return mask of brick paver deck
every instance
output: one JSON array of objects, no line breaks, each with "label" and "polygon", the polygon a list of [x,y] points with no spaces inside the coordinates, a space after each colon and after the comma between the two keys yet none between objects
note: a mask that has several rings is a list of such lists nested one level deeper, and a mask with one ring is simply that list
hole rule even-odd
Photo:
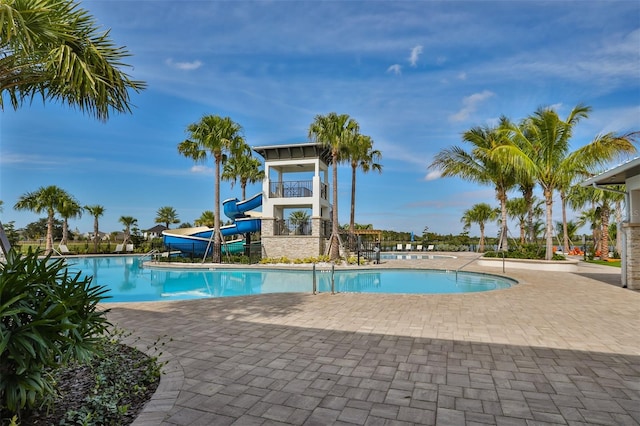
[{"label": "brick paver deck", "polygon": [[[583,264],[577,274],[530,271],[506,271],[521,284],[508,290],[458,295],[310,294],[281,294],[187,301],[111,305],[110,319],[133,333],[142,349],[159,338],[164,343],[162,359],[168,361],[158,391],[137,420],[136,425],[330,425],[488,424],[509,425],[566,424],[640,425],[640,293],[610,285],[619,279],[619,270]],[[403,265],[455,269],[469,259],[464,257],[446,261],[404,261]],[[500,271],[470,267],[464,269],[496,273]],[[398,265],[390,261],[381,267]]]}]

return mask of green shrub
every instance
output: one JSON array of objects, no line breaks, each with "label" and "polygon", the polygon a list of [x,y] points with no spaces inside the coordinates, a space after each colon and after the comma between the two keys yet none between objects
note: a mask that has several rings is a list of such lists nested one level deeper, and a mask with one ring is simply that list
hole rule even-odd
[{"label": "green shrub", "polygon": [[86,361],[97,351],[96,345],[109,324],[106,318],[106,311],[98,310],[98,303],[106,298],[107,288],[91,285],[92,277],[81,278],[80,273],[70,274],[67,270],[63,259],[52,260],[49,256],[39,260],[40,252],[30,250],[23,256],[12,250],[7,255],[5,264],[0,266],[0,378],[0,411],[5,410],[19,415],[22,409],[30,409],[40,404],[49,402],[54,394],[53,378],[45,372],[73,360]]},{"label": "green shrub", "polygon": [[[484,257],[495,257],[502,258],[502,257],[514,259],[522,259],[545,260],[545,248],[534,244],[524,244],[526,245],[510,248],[507,252],[497,251],[488,251],[484,253]],[[566,260],[565,255],[558,255],[554,253],[552,260]]]}]

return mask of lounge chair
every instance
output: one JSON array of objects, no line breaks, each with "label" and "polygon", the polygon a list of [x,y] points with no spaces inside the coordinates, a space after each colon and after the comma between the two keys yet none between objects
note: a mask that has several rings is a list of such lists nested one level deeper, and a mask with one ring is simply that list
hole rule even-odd
[{"label": "lounge chair", "polygon": [[124,250],[124,244],[117,244],[115,249],[113,253],[122,253]]},{"label": "lounge chair", "polygon": [[402,251],[403,249],[403,244],[399,243],[397,245],[397,251]]},{"label": "lounge chair", "polygon": [[65,244],[59,244],[58,250],[61,255],[69,255],[73,254],[68,248]]},{"label": "lounge chair", "polygon": [[412,245],[413,244],[409,243],[407,244],[406,245],[405,250],[410,251],[412,250]]},{"label": "lounge chair", "polygon": [[129,253],[133,253],[134,249],[134,244],[126,244],[126,252]]},{"label": "lounge chair", "polygon": [[416,247],[416,250],[419,251],[423,251],[423,247],[422,244],[418,244]]},{"label": "lounge chair", "polygon": [[430,244],[432,245],[428,245],[427,247],[427,251],[433,251],[434,249],[434,245]]}]

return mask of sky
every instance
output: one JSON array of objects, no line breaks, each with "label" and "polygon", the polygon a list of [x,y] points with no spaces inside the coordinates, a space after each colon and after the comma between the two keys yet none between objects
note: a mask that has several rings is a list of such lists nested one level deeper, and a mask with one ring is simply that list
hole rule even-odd
[{"label": "sky", "polygon": [[[493,188],[442,176],[427,167],[439,151],[462,143],[461,134],[472,127],[494,125],[501,115],[518,122],[540,107],[554,107],[562,118],[578,103],[592,106],[591,115],[576,126],[571,148],[583,146],[600,133],[640,131],[640,1],[156,1],[85,1],[81,3],[118,45],[130,51],[125,72],[149,85],[145,91],[131,94],[133,114],[113,114],[106,124],[69,107],[37,100],[15,111],[7,106],[0,114],[0,198],[4,203],[0,219],[20,228],[44,216],[12,209],[21,195],[54,184],[72,194],[82,205],[103,205],[106,213],[100,219],[100,231],[121,231],[120,216],[134,216],[141,230],[153,227],[159,207],[174,206],[182,222],[192,222],[206,210],[214,210],[213,162],[198,165],[178,153],[176,146],[187,137],[186,127],[208,114],[228,116],[242,126],[245,139],[251,147],[308,141],[308,129],[317,114],[344,113],[359,121],[361,134],[369,135],[382,156],[383,173],[357,174],[356,222],[382,229],[422,233],[424,229],[443,234],[462,232],[462,213],[481,201],[498,206]],[[349,223],[350,169],[342,165],[338,170],[338,209],[340,224]],[[70,228],[85,232],[93,231],[93,218],[87,213],[70,221]],[[222,182],[221,199],[241,197],[240,187]],[[262,190],[258,183],[247,187],[247,197]],[[487,235],[496,235],[497,224],[488,224]],[[553,216],[560,219],[560,205],[557,196]],[[518,234],[516,224],[510,224],[511,234]],[[470,235],[480,235],[476,225]]]}]

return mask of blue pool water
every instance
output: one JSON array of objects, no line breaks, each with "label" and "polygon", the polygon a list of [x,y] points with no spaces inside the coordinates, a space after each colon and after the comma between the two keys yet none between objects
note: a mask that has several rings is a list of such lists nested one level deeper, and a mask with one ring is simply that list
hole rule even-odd
[{"label": "blue pool water", "polygon": [[[284,292],[313,292],[313,275],[311,270],[226,269],[204,270],[187,269],[143,268],[139,258],[130,256],[124,257],[111,257],[68,258],[68,271],[94,276],[93,284],[103,285],[109,289],[107,302],[120,302],[176,300],[211,297],[222,297]],[[336,292],[423,294],[465,293],[509,288],[515,281],[492,275],[462,272],[458,273],[434,270],[335,270],[334,287]],[[317,289],[321,292],[331,292],[331,271],[318,268],[316,274]]]}]

